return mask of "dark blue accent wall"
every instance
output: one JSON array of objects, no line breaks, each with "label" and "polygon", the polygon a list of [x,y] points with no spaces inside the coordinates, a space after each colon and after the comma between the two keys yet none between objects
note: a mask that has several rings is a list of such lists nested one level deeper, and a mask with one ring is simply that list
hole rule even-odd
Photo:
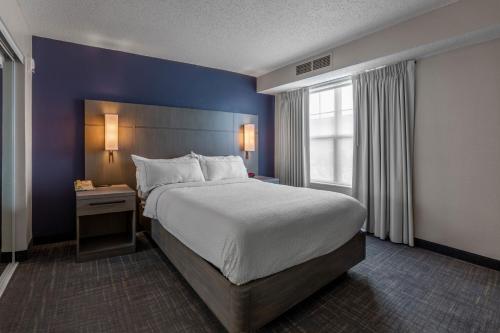
[{"label": "dark blue accent wall", "polygon": [[259,115],[259,172],[265,175],[273,175],[274,163],[274,97],[256,93],[256,78],[245,75],[193,65],[70,43],[33,36],[33,56],[36,62],[36,72],[33,77],[33,232],[34,238],[70,238],[75,232],[75,212],[73,180],[84,178],[84,99],[93,99],[167,106],[185,107]]}]

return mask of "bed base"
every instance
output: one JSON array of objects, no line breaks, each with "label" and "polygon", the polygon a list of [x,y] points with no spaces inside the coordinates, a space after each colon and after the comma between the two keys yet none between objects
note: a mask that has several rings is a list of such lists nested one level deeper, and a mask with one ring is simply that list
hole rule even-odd
[{"label": "bed base", "polygon": [[263,326],[344,273],[365,258],[365,233],[360,232],[340,248],[326,255],[308,261],[267,277],[255,280],[240,286],[233,284],[221,274],[218,269],[188,248],[162,227],[158,220],[151,220],[151,236],[158,246],[229,332],[251,332]]}]

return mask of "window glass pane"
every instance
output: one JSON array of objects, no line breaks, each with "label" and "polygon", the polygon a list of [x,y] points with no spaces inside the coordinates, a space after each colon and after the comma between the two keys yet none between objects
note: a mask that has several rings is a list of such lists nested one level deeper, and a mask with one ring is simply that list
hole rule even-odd
[{"label": "window glass pane", "polygon": [[310,94],[309,99],[309,109],[310,115],[315,115],[319,113],[320,112],[319,107],[319,94],[317,93],[313,93],[315,94]]},{"label": "window glass pane", "polygon": [[352,186],[352,173],[353,151],[353,138],[342,138],[337,140],[337,149],[335,157],[335,164],[337,168],[335,183],[343,185]]},{"label": "window glass pane", "polygon": [[321,136],[330,136],[334,135],[335,127],[335,113],[330,113],[322,116],[318,117],[311,116],[310,123],[310,136],[313,138]]},{"label": "window glass pane", "polygon": [[338,134],[341,135],[347,135],[352,136],[353,134],[353,111],[351,110],[343,110],[337,112],[338,124]]},{"label": "window glass pane", "polygon": [[310,165],[311,181],[351,186],[352,181],[353,137],[353,95],[352,84],[347,85],[327,88],[322,88],[310,94]]},{"label": "window glass pane", "polygon": [[341,98],[342,102],[341,109],[344,110],[352,110],[353,106],[353,96],[352,85],[348,85],[341,88]]},{"label": "window glass pane", "polygon": [[310,173],[311,180],[322,182],[333,183],[334,179],[333,161],[334,153],[334,148],[333,139],[312,139],[310,142],[310,164],[311,168]]},{"label": "window glass pane", "polygon": [[322,114],[327,113],[334,111],[334,93],[333,89],[329,89],[319,93],[320,97],[320,111]]}]

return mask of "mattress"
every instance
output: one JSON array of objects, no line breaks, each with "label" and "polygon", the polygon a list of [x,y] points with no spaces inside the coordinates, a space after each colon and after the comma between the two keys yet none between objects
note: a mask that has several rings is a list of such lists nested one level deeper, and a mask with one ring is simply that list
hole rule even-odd
[{"label": "mattress", "polygon": [[163,227],[185,245],[200,256],[218,268],[224,276],[234,284],[240,285],[256,279],[268,276],[322,255],[332,252],[350,240],[361,228],[366,217],[366,210],[361,203],[351,197],[338,193],[266,183],[253,179],[173,184],[161,186],[152,191],[147,199],[144,212],[145,216],[158,220]]}]

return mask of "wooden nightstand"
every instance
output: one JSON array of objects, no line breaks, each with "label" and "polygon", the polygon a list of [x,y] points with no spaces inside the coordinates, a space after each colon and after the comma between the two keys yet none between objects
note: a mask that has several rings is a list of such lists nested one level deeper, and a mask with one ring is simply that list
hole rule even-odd
[{"label": "wooden nightstand", "polygon": [[81,261],[116,255],[121,255],[134,252],[136,243],[136,225],[135,221],[136,207],[135,191],[126,185],[114,185],[107,187],[98,187],[92,191],[86,191],[76,192],[76,212],[77,248],[76,257],[77,261]]},{"label": "wooden nightstand", "polygon": [[278,184],[280,183],[278,178],[263,176],[255,176],[254,178],[261,181],[271,183]]}]

